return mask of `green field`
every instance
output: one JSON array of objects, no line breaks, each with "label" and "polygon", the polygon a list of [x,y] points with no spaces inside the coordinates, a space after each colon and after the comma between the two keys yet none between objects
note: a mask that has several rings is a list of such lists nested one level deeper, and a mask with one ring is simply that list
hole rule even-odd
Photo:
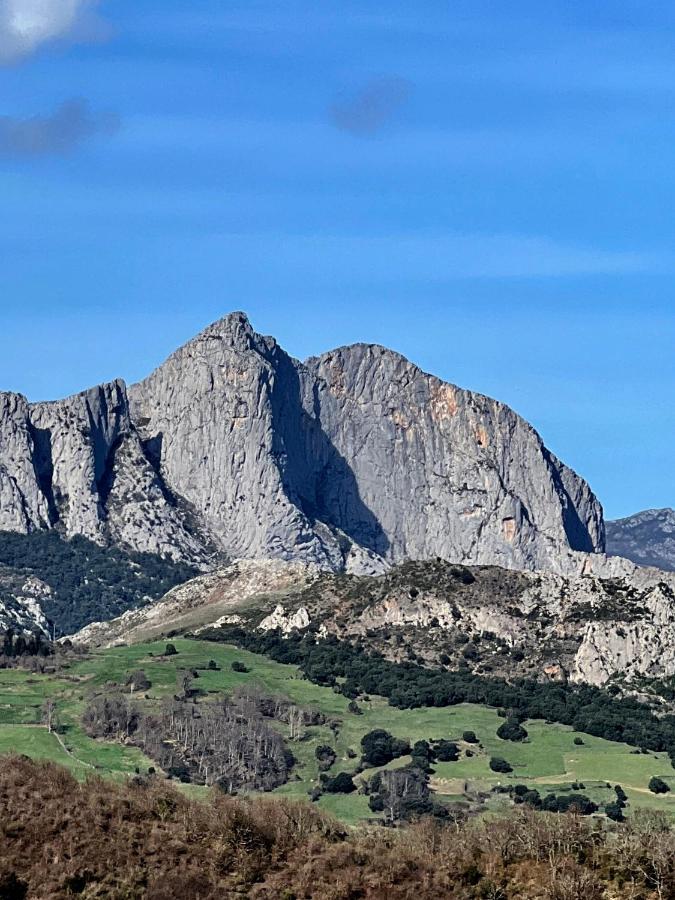
[{"label": "green field", "polygon": [[[330,773],[356,770],[358,758],[349,758],[348,750],[360,754],[360,737],[374,728],[384,728],[398,737],[414,740],[441,738],[456,740],[476,754],[457,762],[436,764],[431,786],[443,797],[454,800],[488,791],[496,784],[525,783],[544,792],[569,789],[574,782],[583,782],[586,794],[600,803],[614,798],[607,784],[621,784],[630,798],[632,808],[645,805],[675,813],[675,796],[656,797],[647,790],[649,779],[656,774],[675,787],[675,773],[666,754],[636,754],[631,747],[582,734],[583,746],[574,745],[575,732],[563,726],[528,721],[529,741],[519,744],[502,741],[495,734],[502,721],[494,710],[469,704],[441,709],[396,710],[380,697],[358,702],[363,715],[350,714],[346,697],[306,681],[296,669],[227,645],[178,639],[173,641],[179,653],[171,657],[161,656],[166,643],[152,643],[95,652],[56,675],[40,676],[18,670],[0,670],[0,753],[17,752],[67,765],[80,777],[93,772],[119,779],[137,770],[144,771],[153,763],[136,748],[93,740],[84,733],[79,722],[89,694],[110,682],[123,683],[133,670],[143,668],[152,684],[143,703],[150,704],[175,692],[176,674],[180,668],[200,668],[215,659],[220,671],[201,671],[196,686],[213,699],[246,682],[260,682],[268,693],[280,693],[300,705],[316,707],[341,723],[336,737],[328,726],[308,727],[303,739],[289,744],[298,762],[292,778],[278,793],[302,798],[319,782],[315,749],[320,743],[333,745],[338,757]],[[351,824],[369,816],[367,797],[357,794],[342,796],[324,794],[319,805]],[[42,704],[47,696],[55,699],[61,724],[61,742],[40,725]],[[510,776],[496,775],[487,765],[491,755],[506,757],[515,770]],[[464,730],[475,731],[483,747],[469,747],[460,741]],[[242,675],[231,670],[233,660],[243,661],[251,672]],[[492,806],[505,801],[494,798]]]}]

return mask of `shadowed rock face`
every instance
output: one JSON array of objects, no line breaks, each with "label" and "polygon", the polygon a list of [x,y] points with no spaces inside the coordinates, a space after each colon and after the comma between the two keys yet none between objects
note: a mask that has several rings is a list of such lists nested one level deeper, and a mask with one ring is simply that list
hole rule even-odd
[{"label": "shadowed rock face", "polygon": [[664,570],[675,571],[675,509],[661,509],[659,510],[648,510],[623,519],[607,523],[607,534],[608,552],[614,555],[625,557],[641,565],[653,566]]},{"label": "shadowed rock face", "polygon": [[377,573],[396,561],[440,556],[458,562],[544,569],[557,566],[560,555],[576,550],[594,553],[605,549],[602,509],[586,483],[549,453],[534,430],[506,406],[428,376],[398,354],[377,346],[355,345],[300,363],[287,355],[273,339],[256,334],[243,314],[237,312],[216,323],[175,353],[146,380],[128,389],[119,381],[59,402],[30,405],[18,395],[0,394],[0,528],[22,531],[59,526],[68,533],[202,561],[215,551],[233,557],[267,557],[311,563],[325,569]]}]

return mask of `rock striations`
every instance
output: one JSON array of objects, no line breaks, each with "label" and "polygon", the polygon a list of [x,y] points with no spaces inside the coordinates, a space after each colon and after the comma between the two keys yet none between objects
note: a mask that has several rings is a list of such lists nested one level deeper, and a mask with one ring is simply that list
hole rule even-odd
[{"label": "rock striations", "polygon": [[120,380],[59,402],[31,404],[16,394],[0,394],[0,529],[21,531],[57,527],[66,533],[201,562],[213,556],[293,560],[333,571],[377,573],[402,560],[440,557],[457,562],[556,571],[573,550],[594,554],[604,551],[603,510],[586,483],[548,452],[535,430],[506,406],[429,376],[398,354],[377,346],[355,344],[300,363],[286,354],[273,339],[256,334],[243,314],[236,312],[213,325],[175,353],[147,379],[127,390]]}]

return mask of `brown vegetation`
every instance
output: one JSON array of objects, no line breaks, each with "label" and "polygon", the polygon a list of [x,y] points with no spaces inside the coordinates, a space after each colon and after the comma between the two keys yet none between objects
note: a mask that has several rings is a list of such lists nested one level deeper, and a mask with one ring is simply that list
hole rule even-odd
[{"label": "brown vegetation", "polygon": [[519,809],[507,818],[438,824],[430,820],[398,830],[377,828],[348,833],[308,804],[264,798],[245,800],[214,791],[209,802],[194,802],[160,779],[139,779],[127,784],[113,784],[94,778],[81,784],[59,766],[16,757],[0,761],[0,897],[5,898],[148,898],[152,900],[213,900],[223,898],[354,900],[360,898],[403,900],[540,898],[544,900],[601,900],[669,898],[675,897],[675,837],[662,815],[643,811],[629,823],[616,828],[570,815],[550,815]]}]

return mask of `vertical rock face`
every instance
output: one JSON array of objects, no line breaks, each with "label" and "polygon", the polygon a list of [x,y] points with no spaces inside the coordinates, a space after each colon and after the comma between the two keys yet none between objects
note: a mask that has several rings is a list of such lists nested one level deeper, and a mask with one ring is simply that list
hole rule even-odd
[{"label": "vertical rock face", "polygon": [[137,550],[162,553],[179,558],[200,558],[204,552],[200,541],[187,532],[181,512],[168,495],[145,453],[130,418],[126,389],[122,381],[116,381],[60,401],[29,405],[20,395],[0,394],[0,528],[23,533],[41,528],[58,527],[68,536],[81,535],[99,543],[120,543]]},{"label": "vertical rock face", "polygon": [[328,465],[323,501],[337,525],[392,561],[438,556],[459,561],[527,568],[548,568],[563,547],[592,552],[604,548],[602,509],[586,484],[550,454],[535,431],[509,408],[488,398],[458,388],[426,374],[399,355],[380,347],[356,345],[307,361],[315,396],[314,407],[324,433],[340,458],[349,459],[353,477],[346,486]]},{"label": "vertical rock face", "polygon": [[545,568],[562,548],[594,552],[604,549],[602,509],[586,484],[549,453],[534,430],[507,407],[424,374],[404,358],[384,348],[362,345],[341,349],[301,364],[287,356],[274,340],[256,335],[243,314],[233,314],[210,328],[179,351],[145,381],[130,390],[133,415],[170,488],[202,512],[208,529],[227,552],[236,556],[272,556],[361,571],[406,558],[437,556],[460,561]]},{"label": "vertical rock face", "polygon": [[46,500],[39,488],[35,472],[36,450],[29,415],[29,405],[23,396],[11,393],[0,393],[0,529],[26,533],[35,528],[46,527],[49,523],[49,514]]},{"label": "vertical rock face", "polygon": [[26,530],[59,526],[67,533],[197,560],[214,550],[235,557],[270,557],[311,563],[326,569],[376,573],[395,561],[439,556],[456,561],[533,568],[552,568],[558,555],[571,551],[601,552],[604,542],[602,509],[586,484],[548,452],[536,432],[505,405],[430,377],[395,352],[365,344],[340,349],[301,364],[287,355],[273,339],[255,334],[244,314],[236,313],[213,325],[178,351],[144,381],[128,389],[119,380],[60,402],[30,405],[15,394],[0,395],[0,529]]}]

